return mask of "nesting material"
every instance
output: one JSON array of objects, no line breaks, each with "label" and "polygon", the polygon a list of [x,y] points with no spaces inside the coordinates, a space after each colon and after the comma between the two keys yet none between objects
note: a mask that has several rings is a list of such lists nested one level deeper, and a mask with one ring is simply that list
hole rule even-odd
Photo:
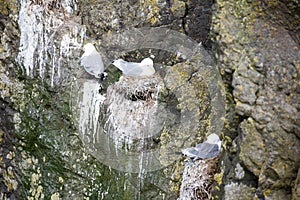
[{"label": "nesting material", "polygon": [[197,200],[195,199],[203,200],[210,199],[211,191],[212,188],[214,183],[214,176],[218,171],[219,156],[216,156],[216,157],[208,159],[198,160],[192,161],[191,159],[185,164],[185,168],[183,173],[181,186],[180,191],[180,195],[178,199],[179,200],[191,200],[189,199]]},{"label": "nesting material", "polygon": [[127,76],[122,76],[118,82],[108,87],[107,92],[107,97],[105,103],[107,106],[107,111],[109,115],[108,119],[105,125],[109,136],[114,139],[115,143],[121,146],[124,145],[124,141],[129,146],[134,140],[143,140],[144,138],[148,138],[160,132],[163,127],[163,117],[160,115],[165,112],[158,104],[157,100],[159,91],[163,83],[161,78],[158,76],[151,76],[143,78],[134,78]]}]

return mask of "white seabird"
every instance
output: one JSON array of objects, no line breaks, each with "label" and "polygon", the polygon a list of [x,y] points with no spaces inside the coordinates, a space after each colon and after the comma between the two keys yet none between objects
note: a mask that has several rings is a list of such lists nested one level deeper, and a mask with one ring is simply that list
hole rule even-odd
[{"label": "white seabird", "polygon": [[104,71],[104,67],[101,55],[97,51],[93,44],[89,43],[88,43],[83,47],[84,49],[84,53],[81,57],[81,65],[83,66],[87,73],[88,73],[96,77],[97,78],[101,78],[103,75]]},{"label": "white seabird", "polygon": [[115,60],[112,64],[122,71],[123,73],[124,74],[128,76],[150,76],[154,74],[155,72],[155,70],[153,66],[153,60],[150,58],[144,58],[140,63],[134,62],[129,62],[122,60],[124,59],[119,59]]},{"label": "white seabird", "polygon": [[214,134],[210,134],[207,138],[207,140],[202,143],[197,144],[196,147],[193,147],[182,150],[182,152],[183,154],[192,158],[197,159],[202,158],[200,159],[212,158],[218,155],[221,149],[221,142],[218,135]]}]

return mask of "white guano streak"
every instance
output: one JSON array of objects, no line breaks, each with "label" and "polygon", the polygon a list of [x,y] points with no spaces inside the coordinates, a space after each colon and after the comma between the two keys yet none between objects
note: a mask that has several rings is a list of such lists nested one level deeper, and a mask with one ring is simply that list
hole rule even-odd
[{"label": "white guano streak", "polygon": [[[53,87],[56,80],[60,79],[62,58],[69,57],[74,49],[81,48],[85,34],[85,28],[81,28],[70,23],[66,23],[60,14],[46,13],[45,5],[38,5],[30,4],[30,0],[21,0],[21,6],[19,14],[20,42],[19,53],[16,60],[23,66],[24,72],[27,76],[34,77],[38,72],[39,78],[44,79],[46,72],[51,76],[51,86]],[[77,9],[77,6],[74,1],[66,0],[63,3],[64,8],[57,11],[66,11],[71,14],[67,8],[73,7],[73,11]],[[61,38],[60,46],[58,48],[54,42],[56,34],[62,34],[58,31],[64,30],[65,34]],[[69,29],[62,29],[64,26],[68,26]],[[49,52],[53,55],[48,56]]]},{"label": "white guano streak", "polygon": [[[101,105],[105,99],[105,97],[99,93],[100,84],[95,80],[88,80],[83,83],[83,87],[81,91],[82,94],[81,99],[78,104],[80,110],[79,125],[80,130],[83,135],[83,137],[86,135],[92,135],[93,140],[96,140],[97,136],[96,138],[98,120],[100,112]],[[95,143],[97,141],[87,141]],[[92,138],[90,137],[86,137],[86,139]]]},{"label": "white guano streak", "polygon": [[44,28],[42,23],[43,19],[42,12],[42,7],[35,5],[30,5],[28,0],[21,0],[21,6],[19,16],[19,21],[18,21],[20,29],[20,46],[19,50],[18,61],[24,66],[26,75],[29,76],[33,76],[33,70],[35,65],[35,61],[34,57],[35,55],[35,51],[38,50],[38,45],[41,45],[41,39],[44,39],[43,35],[44,31]]}]

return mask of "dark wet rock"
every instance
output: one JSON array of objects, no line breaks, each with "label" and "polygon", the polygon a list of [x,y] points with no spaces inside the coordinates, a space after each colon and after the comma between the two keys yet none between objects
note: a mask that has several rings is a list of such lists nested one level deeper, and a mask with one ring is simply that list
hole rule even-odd
[{"label": "dark wet rock", "polygon": [[294,40],[298,43],[299,46],[300,42],[300,38],[299,36],[300,30],[300,15],[299,17],[300,8],[299,1],[291,1],[287,0],[271,1],[265,0],[260,4],[261,10],[262,8],[264,12],[260,13],[262,14],[273,23],[278,24],[278,25],[284,27],[287,31],[288,29],[289,33]]},{"label": "dark wet rock", "polygon": [[295,200],[300,198],[300,170],[298,170],[297,177],[293,188],[292,195],[292,199]]},{"label": "dark wet rock", "polygon": [[187,9],[185,18],[183,18],[184,22],[185,29],[185,33],[189,36],[193,38],[198,42],[202,42],[205,46],[210,48],[211,46],[211,42],[209,37],[207,37],[209,33],[210,29],[209,26],[211,23],[212,17],[211,19],[212,11],[212,5],[213,5],[212,1],[205,1],[189,0],[191,1],[187,1]]},{"label": "dark wet rock", "polygon": [[13,116],[15,112],[7,103],[0,99],[0,114],[1,112],[0,119],[0,186],[1,190],[0,197],[2,199],[16,199],[15,195],[17,194],[18,190],[17,172],[18,168],[17,169],[16,147],[14,146],[16,139],[15,139],[13,123]]},{"label": "dark wet rock", "polygon": [[153,1],[149,0],[143,1],[121,1],[115,0],[113,1],[87,1],[80,3],[81,10],[80,11],[83,17],[83,24],[87,25],[87,27],[90,37],[98,38],[102,38],[102,35],[108,31],[129,30],[133,28],[144,27],[164,27],[183,32],[198,42],[202,41],[209,46],[210,46],[208,37],[211,20],[212,10],[212,2],[208,0],[199,2],[194,0],[182,1],[183,0],[165,1]]}]

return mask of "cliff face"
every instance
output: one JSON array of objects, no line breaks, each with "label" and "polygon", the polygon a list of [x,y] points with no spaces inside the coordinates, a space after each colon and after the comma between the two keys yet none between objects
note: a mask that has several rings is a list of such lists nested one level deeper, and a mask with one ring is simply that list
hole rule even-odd
[{"label": "cliff face", "polygon": [[225,128],[225,134],[233,140],[224,158],[224,199],[252,198],[273,199],[299,199],[299,182],[297,176],[299,176],[299,75],[299,16],[295,13],[299,12],[300,6],[298,2],[270,1],[263,1],[259,3],[253,3],[229,1],[217,1],[218,9],[214,14],[212,27],[215,34],[214,49],[217,54],[218,65],[227,89],[227,124]]},{"label": "cliff face", "polygon": [[[168,159],[165,148],[173,149],[178,138],[185,139],[190,145],[203,139],[206,131],[214,131],[221,136],[223,143],[223,152],[220,159],[220,173],[215,175],[216,185],[213,192],[214,198],[225,199],[300,199],[300,175],[299,165],[300,157],[299,87],[300,57],[300,21],[299,17],[300,7],[299,2],[265,0],[258,3],[231,0],[227,1],[219,0],[215,2],[194,0],[154,1],[149,0],[105,1],[30,1],[0,1],[0,31],[1,35],[0,54],[0,99],[1,187],[1,199],[13,198],[27,191],[25,195],[34,198],[53,197],[78,198],[89,197],[131,198],[149,198],[155,196],[159,199],[175,198],[178,194],[182,160],[156,174],[143,175],[143,182],[135,181],[142,177],[114,171],[100,164],[92,155],[86,155],[75,121],[76,115],[73,104],[79,90],[86,78],[90,79],[79,65],[82,45],[88,41],[93,41],[108,57],[104,58],[104,62],[119,56],[130,59],[137,59],[149,54],[142,52],[119,53],[110,40],[115,33],[136,28],[149,27],[160,27],[178,31],[203,44],[199,54],[193,54],[188,61],[181,62],[182,57],[179,53],[190,51],[178,49],[179,54],[172,57],[168,53],[152,51],[158,61],[166,61],[172,68],[159,71],[165,85],[162,95],[165,101],[175,98],[167,107],[174,116],[180,113],[180,117],[187,116],[199,126],[193,127],[187,119],[184,126],[177,130],[170,129],[162,133],[158,143],[163,146],[160,161]],[[226,95],[226,116],[222,119],[224,106],[219,99],[224,88]],[[219,70],[222,80],[217,79],[217,70],[205,71],[205,66]],[[123,35],[129,44],[134,44],[134,37]],[[216,124],[221,121],[225,123],[222,131]],[[22,169],[22,177],[17,177],[18,168]],[[163,41],[177,40],[181,38],[167,38]],[[188,131],[193,131],[193,137],[187,137]],[[120,191],[117,195],[111,191]],[[219,87],[209,87],[214,84]]]}]

